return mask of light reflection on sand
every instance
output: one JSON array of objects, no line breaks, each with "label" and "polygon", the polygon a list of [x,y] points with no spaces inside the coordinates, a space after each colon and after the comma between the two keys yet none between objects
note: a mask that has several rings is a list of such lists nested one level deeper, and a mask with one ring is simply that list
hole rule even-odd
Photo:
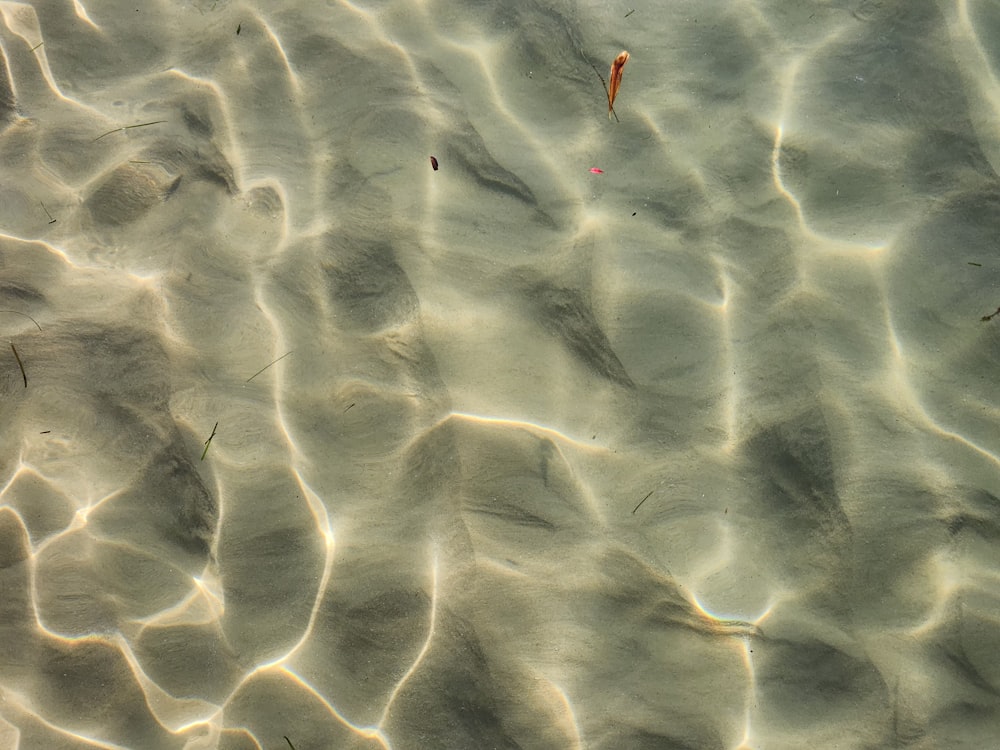
[{"label": "light reflection on sand", "polygon": [[[987,3],[687,3],[630,12],[599,3],[289,2],[75,3],[0,2],[0,425],[0,748],[141,748],[312,748],[613,748],[988,747],[997,725],[998,479],[996,325],[998,206],[994,9]],[[597,75],[623,47],[632,55],[610,125]]]}]

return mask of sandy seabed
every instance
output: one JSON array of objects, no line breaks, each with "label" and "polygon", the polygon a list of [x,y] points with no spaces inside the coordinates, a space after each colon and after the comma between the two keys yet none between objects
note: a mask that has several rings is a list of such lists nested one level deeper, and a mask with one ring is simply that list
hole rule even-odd
[{"label": "sandy seabed", "polygon": [[[995,747],[1000,730],[1000,319],[986,319],[1000,304],[1000,7],[984,0],[686,1],[643,7],[593,0],[290,2],[35,0],[0,6],[0,750],[415,749],[762,750]],[[599,78],[622,49],[631,52],[611,121]]]}]

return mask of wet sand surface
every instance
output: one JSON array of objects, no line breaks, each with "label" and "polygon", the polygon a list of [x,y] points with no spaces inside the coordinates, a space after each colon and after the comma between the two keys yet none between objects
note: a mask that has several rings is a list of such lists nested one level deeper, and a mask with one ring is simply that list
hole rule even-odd
[{"label": "wet sand surface", "polygon": [[[616,749],[986,748],[1000,735],[1000,318],[983,320],[1000,306],[1000,9],[986,1],[675,2],[662,9],[583,0],[316,2],[118,2],[0,2],[0,750],[51,749]],[[631,52],[611,120],[600,78],[622,49]]]}]

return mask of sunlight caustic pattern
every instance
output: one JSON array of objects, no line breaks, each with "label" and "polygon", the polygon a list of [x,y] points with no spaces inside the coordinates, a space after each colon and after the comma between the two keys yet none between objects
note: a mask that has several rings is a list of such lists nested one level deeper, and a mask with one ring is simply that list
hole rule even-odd
[{"label": "sunlight caustic pattern", "polygon": [[[242,0],[0,2],[0,628],[0,750],[120,748],[151,750],[586,748],[988,747],[999,718],[1000,578],[991,542],[1000,534],[996,373],[999,162],[993,5],[972,0],[820,3],[680,1],[658,10],[583,3],[414,0],[249,3]],[[623,48],[630,60],[611,123],[600,77]]]}]

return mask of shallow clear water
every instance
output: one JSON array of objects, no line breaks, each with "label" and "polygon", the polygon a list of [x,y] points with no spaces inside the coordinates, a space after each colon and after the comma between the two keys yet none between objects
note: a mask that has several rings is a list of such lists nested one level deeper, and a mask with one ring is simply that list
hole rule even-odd
[{"label": "shallow clear water", "polygon": [[[745,748],[985,748],[1000,733],[1000,451],[998,395],[1000,272],[1000,11],[993,2],[674,2],[661,8],[599,2],[150,2],[38,2],[0,6],[0,748]],[[620,50],[630,51],[611,120],[601,79]]]}]

